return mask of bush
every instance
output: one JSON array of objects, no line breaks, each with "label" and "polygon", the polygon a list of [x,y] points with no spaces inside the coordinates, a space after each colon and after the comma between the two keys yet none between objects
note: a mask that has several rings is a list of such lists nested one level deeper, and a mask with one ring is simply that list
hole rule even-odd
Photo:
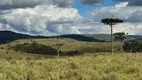
[{"label": "bush", "polygon": [[4,48],[5,47],[1,47],[2,51]]},{"label": "bush", "polygon": [[67,56],[76,56],[80,54],[78,50],[74,50],[76,51],[71,51],[67,52]]},{"label": "bush", "polygon": [[16,51],[19,51],[28,53],[41,54],[46,54],[57,55],[57,50],[56,49],[51,47],[52,46],[48,46],[40,44],[39,44],[34,41],[35,42],[29,43],[17,44],[13,46],[9,47],[12,49]]},{"label": "bush", "polygon": [[123,50],[126,52],[134,52],[132,53],[138,52],[142,52],[142,41],[138,40],[132,40],[134,41],[125,42],[123,45]]}]

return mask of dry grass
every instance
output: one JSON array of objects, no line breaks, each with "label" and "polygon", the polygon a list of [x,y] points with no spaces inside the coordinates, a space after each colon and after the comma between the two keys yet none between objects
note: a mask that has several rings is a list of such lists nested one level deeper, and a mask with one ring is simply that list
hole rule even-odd
[{"label": "dry grass", "polygon": [[[62,51],[66,51],[79,50],[83,52],[89,51],[93,53],[87,53],[79,56],[71,57],[66,57],[58,58],[51,56],[47,55],[40,55],[32,54],[17,52],[10,50],[7,49],[7,44],[4,45],[0,45],[0,47],[4,47],[0,50],[0,80],[142,80],[142,54],[138,53],[137,54],[127,53],[121,53],[117,52],[116,54],[112,55],[109,53],[98,53],[94,54],[93,52],[95,48],[105,49],[110,47],[110,44],[106,42],[102,43],[97,43],[93,42],[88,44],[88,46],[87,47],[87,42],[82,42],[70,39],[62,39],[58,42],[66,44],[62,47]],[[56,39],[39,39],[33,40],[29,39],[27,40],[19,40],[8,44],[9,45],[13,45],[19,43],[31,42],[35,41],[39,43],[47,45],[51,45],[56,44]],[[119,49],[120,47],[120,43],[113,43],[115,44],[115,48]],[[46,57],[51,57],[49,58],[44,58]]]},{"label": "dry grass", "polygon": [[[89,42],[89,43],[81,41],[77,41],[72,39],[62,38],[63,39],[59,39],[59,43],[62,44],[66,44],[60,49],[63,51],[69,51],[78,50],[82,51],[82,50],[86,52],[89,51],[94,52],[96,51],[92,51],[97,48],[98,49],[110,49],[111,47],[111,46],[109,42]],[[22,43],[26,43],[24,42],[28,43],[26,42],[30,43],[34,41],[36,41],[36,42],[41,44],[53,46],[55,44],[57,44],[57,39],[56,38],[53,38],[49,39],[37,39],[31,40],[33,39],[18,40],[14,42],[10,43],[13,45],[13,44]],[[121,46],[120,42],[114,42],[114,49],[120,49],[120,44]]]},{"label": "dry grass", "polygon": [[75,57],[62,58],[58,59],[57,58],[51,59],[30,60],[24,59],[20,60],[14,59],[1,59],[0,62],[0,80],[141,80],[142,78],[142,58],[142,54],[116,54],[112,55],[108,53],[104,53],[100,54],[86,54],[81,56]]}]

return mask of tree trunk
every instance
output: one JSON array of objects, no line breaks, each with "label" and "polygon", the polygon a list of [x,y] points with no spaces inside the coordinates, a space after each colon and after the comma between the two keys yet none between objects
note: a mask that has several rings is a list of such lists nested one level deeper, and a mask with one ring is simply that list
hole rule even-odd
[{"label": "tree trunk", "polygon": [[124,42],[122,40],[121,45],[121,52],[123,52],[123,44]]},{"label": "tree trunk", "polygon": [[59,42],[59,38],[57,36],[57,54],[59,59],[60,53],[59,54],[60,49],[59,51],[59,44],[58,46]]},{"label": "tree trunk", "polygon": [[111,24],[111,51],[113,55],[113,28]]},{"label": "tree trunk", "polygon": [[60,55],[60,50],[58,49],[57,48],[58,59]]}]

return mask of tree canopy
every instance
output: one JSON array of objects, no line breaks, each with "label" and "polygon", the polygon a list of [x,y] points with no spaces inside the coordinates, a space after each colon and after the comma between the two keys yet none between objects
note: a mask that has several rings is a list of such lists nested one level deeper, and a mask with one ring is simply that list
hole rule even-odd
[{"label": "tree canopy", "polygon": [[115,40],[120,40],[121,42],[125,39],[127,38],[128,34],[129,33],[122,32],[118,32],[113,34]]},{"label": "tree canopy", "polygon": [[107,25],[114,25],[118,23],[123,23],[123,20],[116,18],[104,18],[106,19],[102,19],[101,22]]}]

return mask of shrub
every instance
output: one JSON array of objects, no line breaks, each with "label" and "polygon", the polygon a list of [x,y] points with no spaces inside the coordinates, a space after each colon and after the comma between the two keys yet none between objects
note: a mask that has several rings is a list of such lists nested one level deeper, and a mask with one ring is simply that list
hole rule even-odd
[{"label": "shrub", "polygon": [[1,47],[1,49],[4,49],[4,47]]},{"label": "shrub", "polygon": [[123,50],[126,52],[134,52],[132,53],[138,52],[142,52],[142,41],[138,40],[132,40],[134,41],[125,42],[123,45]]},{"label": "shrub", "polygon": [[80,54],[78,50],[74,50],[76,51],[71,51],[67,52],[67,56],[75,56]]},{"label": "shrub", "polygon": [[7,54],[10,52],[6,51],[6,55]]},{"label": "shrub", "polygon": [[29,43],[17,44],[13,46],[9,47],[12,49],[16,51],[24,52],[28,53],[41,54],[47,54],[56,55],[57,54],[57,50],[56,49],[51,47],[52,46],[48,46],[40,44],[39,44],[34,41],[35,42]]}]

